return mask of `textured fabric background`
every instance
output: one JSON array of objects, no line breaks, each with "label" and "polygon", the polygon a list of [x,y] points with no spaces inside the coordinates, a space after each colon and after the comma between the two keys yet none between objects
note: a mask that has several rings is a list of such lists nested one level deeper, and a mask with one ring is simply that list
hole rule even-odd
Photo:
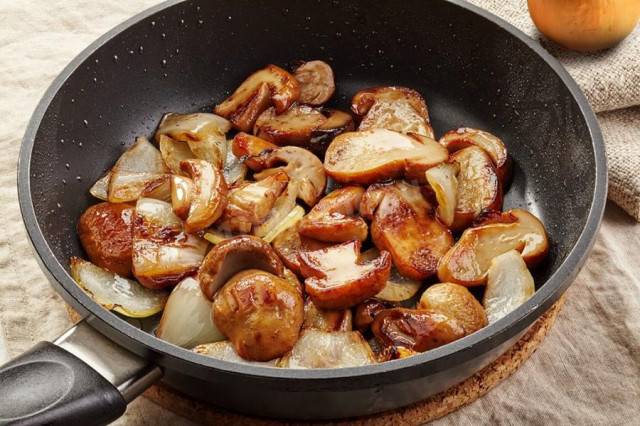
[{"label": "textured fabric background", "polygon": [[[640,269],[637,255],[640,245],[640,226],[616,206],[609,204],[597,244],[588,262],[572,287],[558,322],[543,345],[517,373],[485,397],[436,423],[440,425],[475,424],[637,424],[640,396]],[[0,361],[26,350],[38,341],[54,339],[70,326],[64,303],[48,284],[34,259],[20,217],[16,188],[16,163],[21,139],[27,122],[42,94],[62,68],[87,45],[116,24],[157,3],[153,0],[0,0],[0,57],[4,58],[0,71],[0,202],[0,220],[5,226],[0,236],[0,269],[4,273],[0,285]],[[582,87],[599,116],[606,142],[611,171],[610,198],[640,219],[640,178],[635,174],[640,165],[640,107],[631,107],[640,104],[640,38],[638,30],[620,46],[607,52],[585,55],[565,51],[540,37],[527,16],[525,1],[472,1],[508,20],[538,40],[553,54],[557,56]],[[143,425],[169,424],[186,425],[191,423],[142,398],[133,402],[118,424]]]}]

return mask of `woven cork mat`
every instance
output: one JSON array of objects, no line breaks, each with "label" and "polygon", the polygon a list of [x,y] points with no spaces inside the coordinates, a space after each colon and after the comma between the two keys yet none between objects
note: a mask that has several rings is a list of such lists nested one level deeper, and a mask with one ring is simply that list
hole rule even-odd
[{"label": "woven cork mat", "polygon": [[[545,314],[541,316],[517,343],[492,363],[479,372],[452,388],[428,398],[405,407],[377,414],[346,420],[298,423],[284,420],[276,420],[247,416],[195,401],[163,384],[156,384],[142,395],[157,404],[177,414],[205,425],[276,426],[285,423],[289,425],[351,425],[355,426],[406,425],[418,425],[438,419],[478,399],[494,388],[518,369],[521,364],[529,358],[548,334],[562,307],[565,296],[563,295]],[[82,318],[69,307],[72,320],[76,322]]]}]

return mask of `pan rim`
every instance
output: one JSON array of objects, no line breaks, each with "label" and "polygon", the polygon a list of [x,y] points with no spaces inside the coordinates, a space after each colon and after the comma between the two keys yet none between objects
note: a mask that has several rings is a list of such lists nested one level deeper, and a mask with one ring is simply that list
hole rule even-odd
[{"label": "pan rim", "polygon": [[524,329],[523,325],[534,317],[538,317],[552,305],[554,298],[567,289],[581,268],[595,242],[604,211],[607,191],[607,166],[603,138],[595,115],[582,92],[563,66],[540,45],[515,27],[493,14],[461,0],[443,0],[469,11],[497,25],[531,49],[553,70],[568,89],[583,116],[588,129],[593,147],[595,170],[595,182],[593,196],[586,222],[576,243],[558,268],[527,302],[500,320],[471,335],[449,344],[409,358],[362,367],[353,367],[337,369],[292,370],[235,363],[201,356],[163,341],[127,323],[101,307],[79,288],[51,251],[38,224],[31,197],[30,176],[31,157],[36,135],[42,120],[51,102],[64,83],[85,60],[104,44],[128,28],[154,14],[188,0],[169,0],[141,12],[113,28],[92,43],[70,62],[54,80],[39,102],[27,126],[20,150],[17,179],[20,208],[28,235],[43,271],[61,287],[67,295],[97,319],[90,323],[104,335],[118,342],[128,342],[140,346],[136,352],[160,354],[161,358],[153,357],[162,365],[167,364],[165,357],[181,363],[205,368],[213,372],[217,370],[249,377],[321,381],[345,378],[367,379],[375,376],[377,380],[382,380],[381,374],[397,374],[401,371],[412,371],[416,368],[440,368],[445,371],[452,358],[463,361],[473,358],[474,348],[485,345],[505,334],[513,337]]}]

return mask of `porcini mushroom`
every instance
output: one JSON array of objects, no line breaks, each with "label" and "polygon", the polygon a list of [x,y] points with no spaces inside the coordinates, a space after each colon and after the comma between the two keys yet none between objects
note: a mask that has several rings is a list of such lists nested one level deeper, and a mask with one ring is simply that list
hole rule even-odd
[{"label": "porcini mushroom", "polygon": [[456,177],[457,185],[457,199],[453,221],[449,228],[455,231],[460,231],[470,226],[473,222],[483,211],[500,210],[502,206],[503,196],[502,186],[495,171],[493,164],[488,156],[482,149],[474,146],[460,150],[450,156],[450,162],[459,164],[459,172]]},{"label": "porcini mushroom", "polygon": [[282,278],[261,270],[249,269],[232,276],[213,298],[212,313],[215,322],[222,333],[229,339],[238,355],[244,359],[252,361],[268,361],[286,354],[293,348],[298,339],[303,320],[303,301],[299,292],[289,283]]},{"label": "porcini mushroom", "polygon": [[375,128],[381,128],[406,133],[411,132],[427,136],[432,139],[434,138],[433,130],[429,123],[429,117],[426,103],[420,94],[414,90],[408,88],[390,86],[392,87],[379,87],[362,90],[353,97],[351,107],[352,111],[362,118],[358,130],[360,131]]},{"label": "porcini mushroom", "polygon": [[442,145],[431,139],[424,137],[419,139],[401,133],[383,129],[372,129],[370,130],[344,133],[336,137],[327,149],[324,162],[325,172],[338,182],[344,184],[355,184],[366,185],[403,176],[406,172],[413,172],[417,179],[421,174],[424,181],[424,171],[448,159],[448,151]]},{"label": "porcini mushroom", "polygon": [[236,129],[245,133],[252,129],[258,116],[272,104],[275,108],[277,113],[283,113],[299,96],[299,84],[293,76],[283,69],[274,65],[268,66],[252,74],[238,87],[232,95],[214,108],[215,113],[230,120]]},{"label": "porcini mushroom", "polygon": [[389,253],[385,251],[381,252],[379,257],[366,263],[359,263],[360,245],[360,240],[353,240],[342,244],[314,251],[300,253],[301,269],[302,274],[305,278],[305,288],[309,297],[318,307],[328,309],[344,309],[355,306],[360,302],[378,293],[385,285],[389,276],[391,261]]},{"label": "porcini mushroom", "polygon": [[284,279],[285,277],[282,263],[269,244],[257,237],[248,235],[240,235],[226,240],[214,246],[204,259],[198,273],[198,278],[203,292],[208,299],[212,300],[214,295],[225,283],[230,278],[237,273],[249,269],[259,269],[270,273]]},{"label": "porcini mushroom", "polygon": [[443,314],[431,310],[398,308],[393,308],[381,312],[377,314],[371,326],[371,330],[376,338],[382,345],[387,347],[394,346],[407,348],[419,352],[423,352],[443,345],[452,342],[465,336],[465,331],[457,321]]},{"label": "porcini mushroom", "polygon": [[510,250],[518,250],[528,267],[536,266],[547,254],[549,245],[545,230],[540,220],[527,211],[517,209],[493,216],[485,223],[465,230],[459,240],[443,257],[438,270],[439,281],[456,283],[466,286],[482,285],[486,283],[487,275],[492,259]]},{"label": "porcini mushroom", "polygon": [[325,62],[318,60],[305,62],[296,68],[293,74],[300,86],[300,91],[298,99],[299,103],[315,106],[319,106],[325,104],[331,98],[335,91],[334,75],[330,66]]},{"label": "porcini mushroom", "polygon": [[327,242],[342,242],[354,239],[366,240],[368,229],[366,222],[357,215],[361,198],[365,191],[362,187],[351,186],[337,189],[320,200],[302,220],[298,226],[298,232],[305,237]]},{"label": "porcini mushroom", "polygon": [[378,184],[370,186],[361,200],[360,212],[365,219],[371,220],[371,233],[372,239],[377,248],[381,250],[388,250],[393,258],[394,265],[403,276],[415,280],[423,280],[435,275],[440,259],[446,254],[453,244],[453,239],[450,231],[435,218],[433,208],[422,195],[419,188],[397,180],[391,184]]},{"label": "porcini mushroom", "polygon": [[488,132],[472,128],[459,128],[459,129],[451,131],[442,136],[438,141],[442,144],[452,153],[471,146],[476,146],[482,149],[491,159],[496,170],[499,179],[503,187],[507,187],[511,178],[512,166],[512,161],[502,140]]}]

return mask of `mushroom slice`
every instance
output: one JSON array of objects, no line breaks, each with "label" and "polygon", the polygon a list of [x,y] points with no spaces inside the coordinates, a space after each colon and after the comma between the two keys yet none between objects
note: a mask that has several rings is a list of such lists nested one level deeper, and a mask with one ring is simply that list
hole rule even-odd
[{"label": "mushroom slice", "polygon": [[314,251],[300,253],[301,272],[305,278],[305,288],[308,295],[318,307],[328,309],[344,309],[352,307],[381,291],[388,279],[391,265],[391,260],[388,252],[382,251],[379,257],[369,262],[363,263],[358,263],[360,252],[360,240],[353,240],[342,244]]},{"label": "mushroom slice", "polygon": [[187,177],[175,175],[171,175],[170,186],[172,207],[174,214],[183,220],[187,220],[193,199],[194,192],[194,184],[193,180]]},{"label": "mushroom slice", "polygon": [[509,313],[528,300],[535,292],[535,287],[533,278],[519,252],[512,250],[492,259],[488,272],[487,284],[484,296],[483,303],[489,324],[495,322]]},{"label": "mushroom slice", "polygon": [[177,141],[166,135],[160,135],[158,138],[160,151],[164,162],[173,175],[185,175],[180,166],[181,162],[188,159],[193,159],[197,157],[194,154],[187,143]]},{"label": "mushroom slice", "polygon": [[224,335],[219,331],[211,316],[212,303],[202,294],[199,282],[190,276],[178,284],[171,293],[165,307],[155,337],[184,348],[191,348],[197,345],[225,340]]},{"label": "mushroom slice", "polygon": [[278,365],[283,368],[300,369],[335,368],[355,367],[376,364],[375,357],[370,347],[358,331],[339,331],[329,332],[309,329],[302,332],[298,341],[290,353],[284,356]]},{"label": "mushroom slice", "polygon": [[108,193],[109,185],[111,177],[111,171],[106,172],[101,178],[96,181],[89,191],[91,195],[101,200],[106,201],[108,200]]},{"label": "mushroom slice", "polygon": [[78,257],[71,257],[71,272],[76,283],[98,303],[106,309],[115,311],[129,317],[140,318],[151,316],[162,310],[165,306],[168,296],[166,292],[153,291],[143,287],[138,282],[120,276],[95,265]]},{"label": "mushroom slice", "polygon": [[323,108],[320,112],[326,117],[326,121],[312,132],[312,137],[309,144],[309,148],[314,154],[323,156],[328,146],[333,140],[337,136],[343,133],[350,132],[355,130],[353,119],[350,114],[335,109]]},{"label": "mushroom slice", "polygon": [[504,187],[508,186],[511,177],[512,167],[512,159],[508,154],[505,145],[499,138],[488,132],[472,128],[461,128],[449,132],[442,136],[439,141],[442,144],[452,153],[471,146],[476,146],[484,150],[491,159],[495,168],[500,181]]},{"label": "mushroom slice", "polygon": [[458,189],[457,194],[457,200],[453,222],[450,227],[453,231],[460,231],[470,226],[477,217],[485,210],[501,210],[503,198],[502,188],[494,167],[490,159],[481,148],[473,146],[454,153],[450,158],[450,162],[459,164],[460,170],[457,176]]},{"label": "mushroom slice", "polygon": [[362,333],[366,332],[369,329],[375,318],[380,312],[393,308],[400,307],[397,303],[387,301],[376,298],[371,298],[365,300],[356,306],[355,312],[354,325],[356,330]]},{"label": "mushroom slice", "polygon": [[283,264],[282,263],[269,244],[257,237],[248,235],[242,235],[225,240],[214,246],[204,259],[198,273],[198,280],[206,297],[211,300],[220,287],[230,278],[239,272],[249,269],[260,269],[285,279]]},{"label": "mushroom slice", "polygon": [[[407,300],[413,297],[419,290],[422,286],[422,282],[418,280],[413,280],[402,276],[394,265],[392,265],[389,278],[385,286],[375,297],[381,300],[391,302],[399,302]],[[365,262],[373,259],[379,256],[379,251],[377,248],[373,248],[362,253],[360,257],[360,262]]]},{"label": "mushroom slice", "polygon": [[[229,193],[229,201],[222,216],[216,225],[224,229],[228,227],[233,231],[251,231],[251,226],[263,223],[268,216],[280,196],[285,190],[289,183],[289,179],[285,172],[280,172],[260,181],[254,182],[248,182],[232,189]],[[237,229],[236,224],[247,223],[249,229]]]},{"label": "mushroom slice", "polygon": [[330,66],[325,62],[318,60],[302,63],[295,71],[293,75],[298,82],[300,87],[300,93],[298,99],[299,103],[315,106],[319,106],[329,101],[335,91],[334,75]]},{"label": "mushroom slice", "polygon": [[231,125],[229,121],[215,114],[197,113],[184,115],[180,114],[170,113],[164,115],[159,125],[155,136],[158,143],[160,143],[162,135],[166,135],[179,142],[187,143],[188,147],[195,157],[203,159],[212,163],[217,167],[223,167],[226,159],[227,144],[225,134],[231,129]]},{"label": "mushroom slice", "polygon": [[163,161],[161,153],[144,137],[140,137],[136,141],[118,160],[111,170],[108,193],[108,201],[117,203],[134,201],[140,198],[142,192],[147,184],[159,178],[168,171]]},{"label": "mushroom slice", "polygon": [[224,286],[216,293],[213,299],[212,312],[215,322],[219,328],[230,340],[237,354],[245,359],[253,361],[268,361],[284,355],[292,349],[298,339],[304,316],[302,297],[298,290],[284,279],[261,270],[250,269],[238,273],[228,280]]},{"label": "mushroom slice", "polygon": [[181,163],[181,167],[193,180],[193,187],[192,200],[190,204],[188,216],[184,223],[185,231],[188,233],[199,231],[205,229],[218,219],[222,215],[228,200],[228,189],[221,171],[210,163],[204,160],[194,159],[192,160],[186,160]]},{"label": "mushroom slice", "polygon": [[355,95],[352,100],[351,108],[354,113],[362,117],[358,130],[362,131],[374,128],[382,128],[405,133],[412,132],[434,138],[433,130],[429,123],[429,117],[426,103],[419,93],[409,88],[393,87],[379,87],[362,90]]},{"label": "mushroom slice", "polygon": [[[322,162],[313,154],[309,151],[300,147],[290,146],[276,148],[261,155],[264,167],[272,167],[284,164],[281,168],[289,177],[291,181],[290,184],[294,185],[296,192],[298,198],[305,202],[308,206],[313,207],[324,194],[327,179],[323,167]],[[262,179],[265,177],[278,172],[278,169],[268,169],[253,176],[257,179]]]},{"label": "mushroom slice", "polygon": [[488,223],[465,230],[458,241],[443,258],[438,269],[438,276],[440,281],[457,283],[466,286],[472,286],[485,284],[487,280],[487,273],[492,259],[510,250],[518,250],[526,264],[531,267],[536,265],[545,258],[549,247],[547,236],[542,223],[529,212],[522,210],[513,210],[494,216]]},{"label": "mushroom slice", "polygon": [[339,183],[368,185],[377,182],[403,176],[407,170],[414,171],[414,175],[418,176],[417,170],[421,171],[423,177],[425,170],[447,160],[448,152],[442,145],[426,137],[420,141],[404,134],[384,129],[372,129],[370,130],[344,133],[336,137],[327,149],[324,166],[326,173]]},{"label": "mushroom slice", "polygon": [[327,121],[326,117],[317,110],[306,105],[296,104],[279,115],[273,107],[266,110],[257,118],[252,132],[258,137],[274,143],[279,146],[292,145],[307,147],[313,136],[313,131],[319,127]]},{"label": "mushroom slice", "polygon": [[419,352],[423,352],[457,340],[465,336],[464,328],[455,320],[446,315],[429,310],[417,309],[393,308],[381,312],[377,314],[371,326],[371,330],[378,341],[385,347],[400,346]]},{"label": "mushroom slice", "polygon": [[429,184],[434,191],[438,203],[437,214],[440,221],[448,227],[451,227],[454,221],[455,210],[457,205],[458,189],[457,175],[459,171],[459,163],[443,163],[426,171],[426,178]]},{"label": "mushroom slice", "polygon": [[280,359],[278,358],[270,361],[262,362],[245,360],[236,353],[231,342],[225,340],[217,342],[199,345],[191,349],[192,351],[201,355],[226,361],[229,361],[237,363],[259,365],[270,367],[276,367]]},{"label": "mushroom slice", "polygon": [[303,236],[321,241],[332,242],[344,242],[354,239],[365,240],[368,233],[367,223],[357,215],[361,198],[365,192],[362,187],[353,186],[337,189],[320,200],[302,220],[298,227],[298,232]]},{"label": "mushroom slice", "polygon": [[307,299],[304,304],[304,316],[303,329],[314,329],[328,332],[341,331],[352,331],[352,313],[350,309],[342,310],[332,310],[319,308],[309,299]]},{"label": "mushroom slice", "polygon": [[133,273],[140,283],[146,287],[154,289],[164,288],[176,284],[186,277],[194,274],[202,262],[208,245],[207,241],[195,235],[185,233],[180,219],[173,213],[171,204],[162,201],[149,198],[142,198],[137,202],[133,223]]},{"label": "mushroom slice", "polygon": [[391,184],[377,184],[369,187],[362,199],[360,210],[365,219],[371,219],[371,233],[372,239],[377,248],[381,250],[388,250],[393,258],[394,264],[401,275],[413,280],[423,280],[436,274],[439,261],[446,254],[453,244],[453,239],[450,231],[436,219],[432,207],[422,195],[419,188],[401,181],[397,181]]},{"label": "mushroom slice", "polygon": [[273,248],[286,267],[290,269],[296,274],[300,276],[301,274],[300,258],[299,257],[300,253],[307,251],[312,251],[329,247],[329,243],[322,242],[308,238],[300,236],[295,225],[286,229],[274,238],[273,243]]},{"label": "mushroom slice", "polygon": [[265,140],[249,134],[241,132],[234,137],[232,144],[232,148],[233,154],[242,160],[247,167],[254,171],[259,171],[265,169],[264,158],[262,155],[271,150],[278,148],[278,146]]},{"label": "mushroom slice", "polygon": [[141,197],[150,198],[154,198],[162,201],[171,202],[171,179],[173,175],[165,174],[160,177],[152,181],[147,182],[141,194]]},{"label": "mushroom slice", "polygon": [[[466,287],[452,283],[440,283],[431,286],[423,293],[418,304],[418,309],[430,309],[448,316],[456,320],[464,329],[466,335],[470,334],[486,326],[487,324],[487,317],[484,309],[478,301],[469,291]],[[519,252],[515,252],[519,256]]]},{"label": "mushroom slice", "polygon": [[284,113],[299,96],[299,85],[296,79],[286,71],[274,65],[268,66],[252,74],[241,84],[231,96],[214,108],[215,113],[230,120],[234,127],[239,131],[246,132],[251,130],[258,116],[272,104],[278,114]]},{"label": "mushroom slice", "polygon": [[228,187],[236,184],[241,183],[244,181],[247,171],[247,166],[243,163],[241,159],[234,154],[232,149],[233,141],[227,141],[227,153],[225,165],[223,171],[223,175]]}]

